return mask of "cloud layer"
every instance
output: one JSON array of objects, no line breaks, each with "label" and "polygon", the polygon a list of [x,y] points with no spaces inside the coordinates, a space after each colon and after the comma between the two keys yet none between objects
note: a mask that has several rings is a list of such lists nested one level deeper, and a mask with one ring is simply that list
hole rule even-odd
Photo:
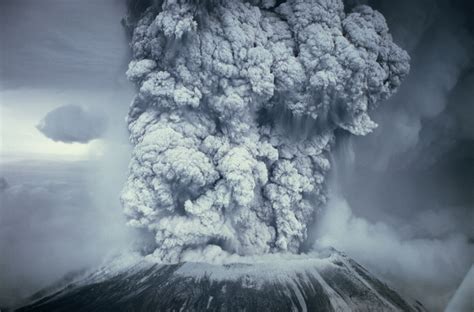
[{"label": "cloud layer", "polygon": [[[6,184],[0,192],[0,307],[12,306],[41,288],[47,286],[63,277],[63,275],[99,264],[107,254],[123,250],[130,244],[130,234],[127,230],[118,199],[117,189],[110,190],[113,181],[103,181],[102,175],[97,174],[104,167],[90,162],[28,161],[0,163],[1,174]],[[108,188],[101,184],[107,182]]]}]

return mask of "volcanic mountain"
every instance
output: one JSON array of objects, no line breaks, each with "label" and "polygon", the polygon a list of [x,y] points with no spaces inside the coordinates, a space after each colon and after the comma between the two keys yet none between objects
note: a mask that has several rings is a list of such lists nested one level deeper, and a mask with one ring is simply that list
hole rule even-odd
[{"label": "volcanic mountain", "polygon": [[340,252],[332,250],[319,254],[278,256],[273,254],[246,262],[221,264],[212,264],[200,262],[188,262],[176,264],[160,264],[142,259],[107,265],[96,271],[76,277],[73,281],[37,294],[35,302],[16,311],[153,311],[425,311],[420,302],[406,300],[356,262]]}]

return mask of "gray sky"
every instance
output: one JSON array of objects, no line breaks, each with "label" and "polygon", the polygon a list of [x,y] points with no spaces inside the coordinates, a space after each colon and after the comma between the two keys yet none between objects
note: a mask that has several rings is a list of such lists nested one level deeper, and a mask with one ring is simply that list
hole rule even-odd
[{"label": "gray sky", "polygon": [[[76,105],[107,112],[108,117],[113,119],[119,115],[124,116],[131,96],[131,88],[124,76],[129,51],[126,36],[120,22],[125,13],[124,1],[118,0],[96,1],[91,0],[79,1],[46,0],[42,1],[28,0],[7,0],[0,2],[0,42],[2,42],[0,75],[0,114],[2,122],[1,158],[49,157],[86,158],[100,153],[100,143],[96,142],[89,144],[66,144],[50,140],[43,136],[35,127],[42,118],[51,110],[63,105]],[[122,117],[111,124],[125,126]]]},{"label": "gray sky", "polygon": [[[8,187],[0,191],[0,307],[11,304],[59,278],[70,271],[97,264],[107,254],[127,244],[129,236],[118,197],[126,174],[129,157],[128,137],[124,120],[133,92],[124,75],[128,57],[128,42],[120,22],[125,13],[124,1],[114,0],[101,1],[89,0],[6,0],[0,2],[0,40],[1,44],[0,67],[0,176],[6,179]],[[75,105],[99,114],[107,120],[106,134],[86,144],[57,142],[45,137],[36,127],[41,119],[51,111],[66,105]]]},{"label": "gray sky", "polygon": [[124,1],[118,0],[95,1],[91,0],[76,1],[64,0],[5,0],[0,3],[0,37],[2,44],[2,60],[1,75],[3,88],[33,87],[48,88],[52,86],[57,87],[82,88],[103,88],[112,85],[121,78],[121,65],[126,64],[128,50],[123,48],[127,45],[120,20],[125,11]]}]

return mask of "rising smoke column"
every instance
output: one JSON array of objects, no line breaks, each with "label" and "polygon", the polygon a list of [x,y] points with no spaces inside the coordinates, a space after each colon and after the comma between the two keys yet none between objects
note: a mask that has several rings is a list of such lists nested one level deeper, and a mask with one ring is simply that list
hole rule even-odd
[{"label": "rising smoke column", "polygon": [[130,225],[152,231],[156,241],[154,256],[163,261],[179,261],[184,251],[219,247],[229,252],[244,255],[283,251],[298,252],[307,236],[307,228],[326,201],[325,178],[330,167],[330,152],[335,140],[335,129],[343,129],[355,135],[367,135],[377,126],[369,117],[369,112],[394,92],[409,71],[409,55],[393,43],[383,16],[367,6],[358,6],[346,14],[341,0],[290,0],[277,5],[274,1],[203,1],[165,0],[148,8],[134,26],[132,43],[133,57],[126,75],[137,85],[138,91],[129,111],[128,122],[133,150],[129,176],[122,194],[122,201]]}]

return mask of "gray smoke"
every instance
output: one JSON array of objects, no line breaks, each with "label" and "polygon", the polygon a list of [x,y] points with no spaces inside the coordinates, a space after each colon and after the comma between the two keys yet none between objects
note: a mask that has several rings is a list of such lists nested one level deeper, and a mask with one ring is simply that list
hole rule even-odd
[{"label": "gray smoke", "polygon": [[432,311],[443,311],[474,260],[474,228],[471,223],[474,218],[474,150],[472,124],[474,79],[473,44],[474,25],[471,18],[474,8],[472,1],[418,0],[370,0],[365,2],[381,11],[386,18],[395,42],[408,51],[411,57],[411,72],[396,94],[374,113],[374,120],[381,126],[369,136],[340,139],[335,159],[335,198],[319,226],[320,244],[333,246],[348,253],[403,293],[418,298]]},{"label": "gray smoke", "polygon": [[[327,209],[318,224],[316,246],[320,248],[333,247],[342,250],[360,262],[408,298],[417,298],[431,311],[439,311],[443,309],[473,263],[474,255],[474,247],[470,246],[465,235],[457,229],[452,228],[458,221],[452,212],[435,210],[421,211],[414,211],[408,219],[395,221],[383,217],[373,221],[351,207],[348,202],[336,193],[332,193]],[[365,203],[373,209],[384,210],[384,206],[374,203]],[[472,220],[472,214],[466,221]]]},{"label": "gray smoke", "polygon": [[[456,115],[452,110],[463,110],[467,113],[472,104],[466,96],[460,102],[459,95],[463,84],[468,82],[469,72],[472,68],[472,57],[474,50],[474,40],[466,26],[467,20],[462,7],[453,5],[448,1],[396,1],[373,1],[376,6],[386,11],[397,42],[409,52],[412,58],[412,70],[405,84],[383,109],[376,113],[375,119],[382,126],[375,134],[360,144],[359,153],[364,153],[364,159],[382,171],[394,165],[404,166],[412,162],[418,162],[417,166],[421,167],[420,160],[428,166],[437,160],[459,137],[462,133],[458,127],[464,128],[472,123]],[[423,155],[425,159],[420,159],[422,150],[431,147],[431,156]],[[473,83],[464,86],[469,90]],[[458,94],[456,103],[453,94]]]},{"label": "gray smoke", "polygon": [[179,261],[183,251],[219,247],[229,252],[243,255],[282,251],[299,252],[307,238],[307,229],[326,201],[326,176],[330,166],[331,148],[335,141],[335,131],[339,129],[355,135],[367,135],[378,125],[369,118],[370,112],[397,89],[409,70],[409,55],[393,43],[383,16],[367,6],[357,6],[346,14],[341,0],[302,1],[290,0],[278,5],[273,1],[214,1],[210,2],[169,0],[148,8],[133,28],[133,57],[126,75],[137,84],[138,93],[131,106],[128,118],[131,141],[134,145],[129,177],[122,194],[122,200],[130,225],[149,230],[155,236],[154,257],[166,261]]}]

